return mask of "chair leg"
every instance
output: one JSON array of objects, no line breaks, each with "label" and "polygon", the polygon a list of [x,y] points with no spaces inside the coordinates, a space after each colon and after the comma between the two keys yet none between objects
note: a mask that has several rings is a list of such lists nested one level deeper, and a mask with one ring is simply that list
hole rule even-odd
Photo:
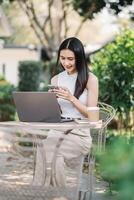
[{"label": "chair leg", "polygon": [[78,200],[89,200],[87,199],[86,198],[86,192],[80,191],[79,190],[79,195]]},{"label": "chair leg", "polygon": [[82,180],[82,185],[85,185],[83,189],[83,186],[79,192],[79,196],[78,200],[92,200],[93,194],[93,190],[94,184],[93,186],[94,176],[94,169],[95,159],[92,151],[91,149],[90,155],[87,155],[85,163],[89,164],[86,166],[88,166],[88,170],[84,172],[83,170],[83,177],[82,175],[83,182]]},{"label": "chair leg", "polygon": [[89,200],[92,200],[93,194],[91,191],[89,195]]},{"label": "chair leg", "polygon": [[92,160],[91,159],[89,166],[90,164],[89,168],[90,166],[90,173],[89,171],[90,175],[90,191],[93,191],[93,183],[94,175],[94,171],[95,159],[93,157]]},{"label": "chair leg", "polygon": [[79,194],[78,200],[92,200],[93,194],[93,192],[92,191],[88,192],[90,191],[84,192],[80,191]]},{"label": "chair leg", "polygon": [[78,200],[81,200],[81,193],[83,192],[79,191],[78,198]]},{"label": "chair leg", "polygon": [[89,158],[88,156],[89,169],[88,174],[89,172],[89,182],[90,186],[89,184],[90,187],[88,200],[91,200],[92,199],[94,186],[93,182],[94,176],[94,172],[95,158],[93,154],[92,149]]}]

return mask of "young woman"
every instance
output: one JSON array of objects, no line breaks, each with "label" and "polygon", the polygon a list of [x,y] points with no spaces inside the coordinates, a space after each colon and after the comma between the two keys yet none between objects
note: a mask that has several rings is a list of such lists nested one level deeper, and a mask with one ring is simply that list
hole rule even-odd
[{"label": "young woman", "polygon": [[[89,72],[88,67],[86,61],[84,49],[83,45],[80,40],[74,37],[64,39],[59,48],[57,62],[57,66],[60,64],[64,71],[60,73],[52,78],[51,84],[58,87],[58,89],[50,90],[56,93],[57,97],[62,113],[62,117],[67,118],[87,118],[87,107],[93,107],[97,106],[98,96],[98,79],[93,73]],[[80,156],[88,153],[91,145],[90,131],[86,129],[81,130],[72,130],[65,135],[65,132],[63,131],[50,130],[47,139],[43,141],[43,147],[37,147],[37,155],[35,172],[34,181],[35,184],[42,185],[64,186],[66,184],[66,180],[64,168],[66,164],[68,164],[70,160],[74,159]],[[56,156],[55,167],[53,164],[53,160]],[[60,142],[60,145],[57,145],[61,139],[62,137],[62,142]],[[57,155],[54,153],[57,152]],[[55,149],[58,148],[58,150]]]}]

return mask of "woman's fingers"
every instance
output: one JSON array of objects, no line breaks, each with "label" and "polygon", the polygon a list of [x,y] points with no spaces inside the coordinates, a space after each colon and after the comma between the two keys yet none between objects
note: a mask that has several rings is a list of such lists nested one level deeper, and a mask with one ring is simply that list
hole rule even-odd
[{"label": "woman's fingers", "polygon": [[63,97],[67,99],[68,99],[70,94],[69,91],[65,90],[67,91],[63,90],[60,90],[55,93],[62,98]]},{"label": "woman's fingers", "polygon": [[64,94],[63,95],[69,94],[69,91],[61,89],[57,89],[59,90],[55,89],[54,92],[58,94],[62,94],[60,95]]},{"label": "woman's fingers", "polygon": [[65,100],[70,100],[70,98],[72,95],[68,89],[66,88],[59,87],[59,89],[53,89],[53,91],[56,95],[58,98],[67,99]]},{"label": "woman's fingers", "polygon": [[59,95],[55,95],[59,98],[63,98],[62,99],[68,100],[65,96]]},{"label": "woman's fingers", "polygon": [[60,92],[56,93],[56,94],[62,97],[66,97],[67,98],[68,97],[68,93],[66,92]]}]

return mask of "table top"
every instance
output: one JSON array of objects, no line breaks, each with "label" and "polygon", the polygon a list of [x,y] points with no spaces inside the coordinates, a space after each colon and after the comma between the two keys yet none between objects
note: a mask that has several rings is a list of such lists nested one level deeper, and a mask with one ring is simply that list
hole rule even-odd
[{"label": "table top", "polygon": [[37,122],[28,122],[12,121],[7,121],[5,122],[0,122],[0,129],[5,128],[17,128],[15,129],[22,128],[27,128],[39,130],[42,129],[56,129],[60,130],[65,129],[79,129],[83,128],[81,129],[89,128],[100,129],[102,126],[102,121],[94,122],[89,122],[87,121],[83,122],[85,121],[77,122],[73,121],[73,122],[55,123],[51,123]]}]

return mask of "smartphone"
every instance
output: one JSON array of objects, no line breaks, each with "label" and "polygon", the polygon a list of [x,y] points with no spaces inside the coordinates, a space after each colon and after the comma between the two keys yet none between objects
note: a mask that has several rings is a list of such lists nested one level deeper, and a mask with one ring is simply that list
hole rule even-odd
[{"label": "smartphone", "polygon": [[48,88],[52,90],[53,89],[60,89],[58,88],[60,87],[56,86],[50,84],[49,83]]}]

